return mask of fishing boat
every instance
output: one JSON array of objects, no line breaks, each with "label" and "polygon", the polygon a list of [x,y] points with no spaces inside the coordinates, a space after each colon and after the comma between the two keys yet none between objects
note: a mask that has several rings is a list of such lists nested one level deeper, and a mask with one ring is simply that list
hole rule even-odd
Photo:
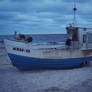
[{"label": "fishing boat", "polygon": [[[7,52],[10,59],[13,65],[17,67],[18,69],[23,70],[40,69],[57,69],[68,68],[72,68],[77,67],[83,64],[85,64],[91,61],[92,61],[92,32],[92,28],[80,27],[76,26],[73,24],[70,25],[66,27],[67,35],[67,41],[65,42],[65,46],[63,46],[60,44],[52,44],[44,43],[46,44],[41,43],[37,44],[33,44],[32,42],[28,41],[15,40],[11,40],[5,39],[4,41]],[[73,8],[74,12],[74,21],[75,19],[75,13],[77,9],[76,10],[76,7]]]}]

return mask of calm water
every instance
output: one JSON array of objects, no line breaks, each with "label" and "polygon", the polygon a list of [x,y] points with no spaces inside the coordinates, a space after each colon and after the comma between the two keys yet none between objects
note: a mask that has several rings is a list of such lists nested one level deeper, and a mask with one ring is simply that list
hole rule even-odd
[{"label": "calm water", "polygon": [[[48,43],[53,42],[58,42],[56,43],[60,42],[64,42],[66,39],[66,34],[47,34],[43,35],[28,35],[26,36],[31,36],[33,38],[33,42],[38,42],[36,43],[42,42],[40,43],[46,42],[50,42]],[[14,36],[12,35],[0,35],[0,43],[2,43],[3,39],[14,39]]]}]

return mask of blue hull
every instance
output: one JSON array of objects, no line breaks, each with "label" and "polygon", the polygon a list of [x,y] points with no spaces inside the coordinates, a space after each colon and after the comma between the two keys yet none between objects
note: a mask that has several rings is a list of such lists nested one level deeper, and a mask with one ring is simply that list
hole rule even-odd
[{"label": "blue hull", "polygon": [[81,64],[86,61],[86,62],[91,61],[92,61],[92,57],[84,58],[78,58],[64,59],[46,59],[34,58],[22,56],[17,55],[8,53],[9,56],[12,62],[18,69],[23,70],[39,69],[57,69],[68,68],[72,68],[77,67]]}]

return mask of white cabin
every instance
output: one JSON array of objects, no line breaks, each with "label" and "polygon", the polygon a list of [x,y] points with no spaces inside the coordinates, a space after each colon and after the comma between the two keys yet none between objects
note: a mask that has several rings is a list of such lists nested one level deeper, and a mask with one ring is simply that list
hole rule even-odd
[{"label": "white cabin", "polygon": [[84,28],[78,27],[74,27],[71,25],[67,27],[66,26],[67,33],[67,37],[70,37],[72,41],[72,43],[71,47],[74,49],[87,50],[92,49],[92,28]]}]

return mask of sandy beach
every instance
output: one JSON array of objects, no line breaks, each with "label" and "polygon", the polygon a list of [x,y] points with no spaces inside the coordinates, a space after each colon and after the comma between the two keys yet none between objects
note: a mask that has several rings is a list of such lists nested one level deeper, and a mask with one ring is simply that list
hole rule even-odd
[{"label": "sandy beach", "polygon": [[4,48],[0,48],[0,92],[92,92],[92,63],[89,64],[85,66],[79,68],[71,69],[67,69],[51,70],[37,70],[23,71],[25,72],[21,71],[20,71],[14,67],[10,64],[11,62],[7,55],[7,54]]}]

